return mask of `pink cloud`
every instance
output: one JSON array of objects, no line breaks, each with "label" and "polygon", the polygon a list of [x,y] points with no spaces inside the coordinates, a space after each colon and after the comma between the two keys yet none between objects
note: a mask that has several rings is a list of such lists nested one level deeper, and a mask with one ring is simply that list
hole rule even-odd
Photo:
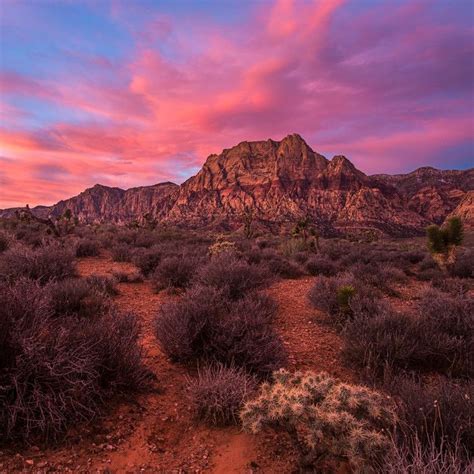
[{"label": "pink cloud", "polygon": [[[20,108],[2,98],[4,113],[14,116],[0,133],[0,152],[15,161],[2,169],[3,187],[0,206],[15,203],[50,203],[98,182],[125,187],[167,180],[181,181],[210,155],[244,140],[278,138],[297,131],[318,151],[347,154],[366,172],[395,171],[429,163],[438,152],[473,139],[472,108],[472,30],[444,21],[442,15],[433,13],[427,2],[390,3],[358,11],[359,6],[340,0],[304,1],[278,0],[271,6],[259,4],[246,24],[220,24],[199,17],[181,21],[162,14],[152,15],[140,28],[127,18],[128,8],[123,2],[113,3],[112,17],[134,35],[134,50],[121,61],[112,61],[99,55],[70,55],[88,72],[76,75],[64,69],[58,77],[36,80],[12,72],[0,75],[2,96],[40,99],[64,111],[82,111],[80,120],[60,119],[44,125],[28,126]],[[60,165],[69,177],[61,181]],[[39,179],[38,164],[43,166]]]}]

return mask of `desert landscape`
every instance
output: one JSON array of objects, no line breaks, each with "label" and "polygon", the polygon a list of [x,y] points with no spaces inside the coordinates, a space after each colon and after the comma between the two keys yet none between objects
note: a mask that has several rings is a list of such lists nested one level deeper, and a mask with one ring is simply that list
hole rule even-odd
[{"label": "desert landscape", "polygon": [[[1,400],[2,451],[0,463],[2,471],[87,472],[291,472],[295,470],[325,472],[469,472],[473,467],[473,400],[474,246],[472,194],[474,170],[444,171],[424,168],[403,176],[366,176],[342,156],[327,160],[312,150],[299,135],[290,135],[280,142],[245,142],[208,159],[200,172],[180,186],[169,183],[126,191],[98,186],[51,207],[3,210],[0,255],[2,335]],[[110,215],[120,222],[106,223]]]},{"label": "desert landscape", "polygon": [[99,0],[0,0],[0,473],[230,474],[474,474],[474,3],[470,0]]}]

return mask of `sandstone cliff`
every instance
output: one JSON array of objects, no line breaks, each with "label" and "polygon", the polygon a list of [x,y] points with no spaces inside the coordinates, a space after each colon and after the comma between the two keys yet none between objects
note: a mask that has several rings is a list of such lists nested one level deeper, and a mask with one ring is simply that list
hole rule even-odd
[{"label": "sandstone cliff", "polygon": [[335,156],[331,161],[313,151],[299,135],[292,134],[279,141],[243,142],[232,148],[226,149],[219,155],[210,155],[199,172],[181,185],[166,183],[125,190],[97,185],[68,200],[61,201],[50,208],[41,208],[41,214],[61,215],[68,207],[82,222],[105,222],[124,223],[140,219],[147,213],[162,222],[184,224],[194,226],[211,226],[223,223],[230,228],[240,227],[242,220],[242,213],[246,206],[252,209],[256,220],[269,225],[285,224],[308,214],[324,233],[329,234],[370,230],[395,235],[409,235],[419,233],[431,222],[440,223],[452,212],[457,212],[464,218],[472,218],[474,179],[474,169],[462,171],[443,171],[425,167],[404,175],[380,175],[368,176],[360,171],[344,156]]}]

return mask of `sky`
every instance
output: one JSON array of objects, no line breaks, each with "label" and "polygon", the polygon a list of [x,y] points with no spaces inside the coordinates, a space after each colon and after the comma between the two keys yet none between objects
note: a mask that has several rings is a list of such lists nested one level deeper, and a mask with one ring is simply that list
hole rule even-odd
[{"label": "sky", "polygon": [[53,203],[76,194],[97,183],[125,188],[167,181],[180,183],[197,172],[208,156],[246,140],[280,139],[291,133],[299,133],[313,149],[329,158],[342,153],[366,174],[409,172],[421,166],[461,169],[474,166],[474,1],[466,0],[109,0],[0,0],[0,208]]}]

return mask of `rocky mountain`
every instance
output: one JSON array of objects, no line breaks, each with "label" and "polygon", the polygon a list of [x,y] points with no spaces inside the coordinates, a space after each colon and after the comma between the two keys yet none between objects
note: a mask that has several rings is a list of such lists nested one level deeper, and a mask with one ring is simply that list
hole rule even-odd
[{"label": "rocky mountain", "polygon": [[335,156],[331,161],[313,151],[299,135],[292,134],[279,141],[243,142],[232,148],[223,150],[219,155],[210,155],[199,172],[181,185],[166,183],[126,190],[97,185],[76,196],[40,211],[56,217],[68,209],[83,222],[109,222],[122,223],[142,219],[146,213],[163,222],[194,226],[224,226],[232,228],[241,226],[244,208],[251,208],[255,219],[264,225],[275,226],[294,222],[298,217],[310,216],[324,234],[374,232],[396,235],[411,235],[421,232],[430,222],[440,223],[460,206],[459,214],[471,220],[473,200],[466,198],[474,188],[474,169],[462,171],[443,171],[425,167],[404,175],[380,175],[368,176],[360,171],[344,156]]}]

